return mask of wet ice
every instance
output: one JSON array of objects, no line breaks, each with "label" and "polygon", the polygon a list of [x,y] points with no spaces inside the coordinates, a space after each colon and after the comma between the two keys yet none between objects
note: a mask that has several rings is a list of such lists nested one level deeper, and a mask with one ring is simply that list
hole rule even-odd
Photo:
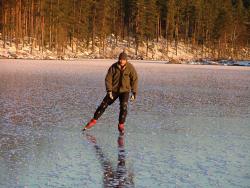
[{"label": "wet ice", "polygon": [[[95,142],[91,142],[86,135],[82,135],[80,131],[82,127],[92,116],[105,94],[104,79],[107,69],[114,61],[110,60],[54,61],[2,60],[0,64],[0,107],[0,187],[49,187],[78,187],[87,185],[89,187],[102,187],[109,178],[108,185],[112,187],[126,179],[124,186],[133,187],[248,187],[250,183],[250,156],[249,152],[250,130],[249,124],[250,120],[250,69],[246,67],[235,67],[188,65],[173,65],[133,62],[140,76],[139,93],[136,103],[130,103],[124,139],[124,151],[121,152],[121,146],[118,142],[119,138],[117,127],[119,108],[118,102],[108,108],[92,131],[88,132]],[[118,178],[114,175],[105,180],[105,172],[123,175]],[[121,159],[126,163],[119,166]],[[105,171],[104,166],[112,171]],[[96,152],[95,146],[101,149]],[[110,164],[102,166],[102,162]]]}]

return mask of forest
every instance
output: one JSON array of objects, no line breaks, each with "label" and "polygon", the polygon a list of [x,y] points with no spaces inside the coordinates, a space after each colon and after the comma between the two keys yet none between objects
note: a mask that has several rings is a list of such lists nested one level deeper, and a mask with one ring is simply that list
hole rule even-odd
[{"label": "forest", "polygon": [[0,38],[3,42],[2,48],[5,48],[6,44],[13,45],[19,48],[29,45],[31,54],[33,49],[38,47],[41,52],[47,49],[55,52],[58,54],[63,54],[68,45],[73,52],[83,51],[87,49],[95,50],[95,46],[98,46],[100,54],[105,54],[106,44],[110,44],[109,37],[113,36],[112,45],[114,49],[119,41],[126,40],[126,47],[135,46],[135,55],[137,55],[140,46],[145,46],[146,52],[146,57],[152,41],[156,44],[160,41],[165,40],[164,49],[167,54],[169,46],[175,46],[177,50],[180,43],[188,47],[195,52],[195,49],[200,49],[204,56],[215,58],[249,59],[250,37],[250,0],[0,0]]}]

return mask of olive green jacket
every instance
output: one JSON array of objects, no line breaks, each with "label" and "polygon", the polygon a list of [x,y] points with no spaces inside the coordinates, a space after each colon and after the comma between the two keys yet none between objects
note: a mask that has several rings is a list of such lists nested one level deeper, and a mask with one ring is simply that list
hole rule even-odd
[{"label": "olive green jacket", "polygon": [[137,93],[138,89],[138,76],[134,66],[130,63],[128,61],[122,71],[118,61],[109,68],[105,79],[105,83],[107,92],[111,92],[109,91],[116,92],[121,92],[119,93],[126,92],[130,92]]}]

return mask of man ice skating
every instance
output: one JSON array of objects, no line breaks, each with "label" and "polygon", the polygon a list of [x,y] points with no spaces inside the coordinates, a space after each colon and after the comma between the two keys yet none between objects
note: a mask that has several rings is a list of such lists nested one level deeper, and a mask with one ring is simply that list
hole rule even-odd
[{"label": "man ice skating", "polygon": [[119,56],[119,61],[115,63],[109,68],[105,79],[105,83],[107,94],[94,114],[94,116],[90,121],[83,129],[83,131],[87,130],[94,126],[107,107],[113,103],[117,98],[119,98],[120,104],[120,109],[118,129],[121,134],[124,134],[124,130],[125,128],[124,124],[126,119],[129,96],[130,92],[132,93],[130,100],[132,101],[136,99],[138,87],[138,78],[137,73],[133,65],[127,61],[127,54],[123,51]]}]

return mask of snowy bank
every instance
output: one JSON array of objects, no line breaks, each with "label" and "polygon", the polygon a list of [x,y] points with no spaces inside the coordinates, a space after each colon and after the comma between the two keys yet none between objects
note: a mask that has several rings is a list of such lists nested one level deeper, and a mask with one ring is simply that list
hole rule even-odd
[{"label": "snowy bank", "polygon": [[[158,41],[151,41],[147,51],[146,43],[144,43],[139,47],[136,56],[136,49],[135,44],[133,40],[130,41],[128,46],[128,41],[120,39],[116,41],[113,35],[107,38],[106,44],[106,48],[104,50],[96,45],[92,48],[92,44],[90,42],[90,47],[86,48],[79,48],[76,52],[71,46],[67,46],[66,50],[62,53],[58,54],[57,50],[50,50],[46,46],[43,50],[37,46],[32,48],[32,46],[26,41],[23,43],[16,46],[13,42],[6,41],[4,49],[4,43],[0,38],[0,59],[25,59],[48,60],[70,60],[93,59],[116,59],[121,51],[126,51],[128,55],[130,60],[146,60],[152,63],[177,64],[210,65],[242,66],[250,66],[250,60],[241,61],[227,60],[214,60],[208,57],[205,57],[200,48],[194,49],[179,41],[177,49],[174,44],[169,44],[166,50],[166,39],[161,39]],[[80,46],[84,46],[83,42]],[[77,41],[75,41],[76,46]],[[210,49],[205,49],[208,51]],[[73,44],[73,48],[75,47]]]}]

